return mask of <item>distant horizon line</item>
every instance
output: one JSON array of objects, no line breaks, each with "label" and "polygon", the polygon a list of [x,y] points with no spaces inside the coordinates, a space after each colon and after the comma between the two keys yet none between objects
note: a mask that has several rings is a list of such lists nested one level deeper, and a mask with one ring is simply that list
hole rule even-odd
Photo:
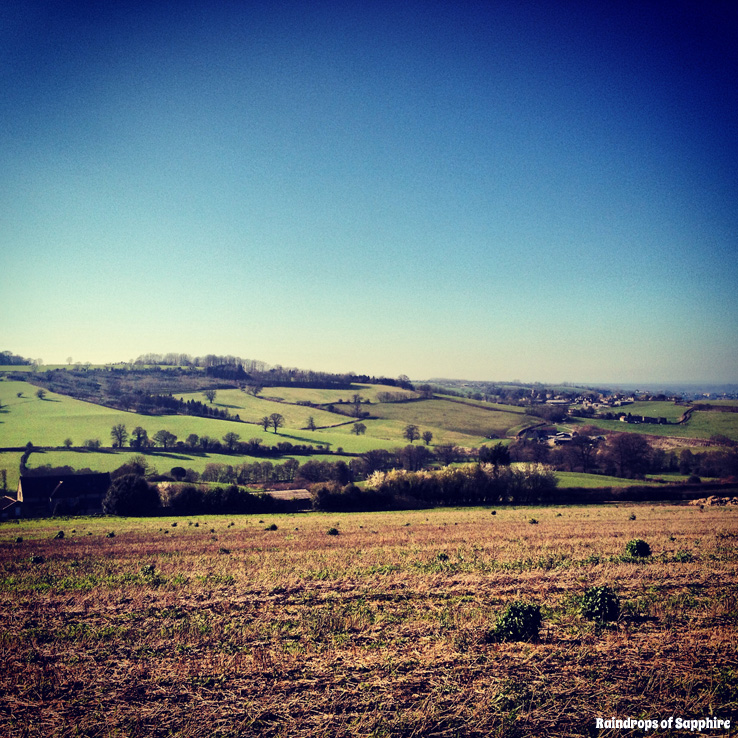
[{"label": "distant horizon line", "polygon": [[[599,381],[548,380],[496,379],[474,379],[467,377],[432,376],[428,378],[409,380],[415,383],[429,382],[477,383],[524,386],[533,385],[596,389],[646,390],[651,391],[681,390],[738,391],[738,380],[731,381],[709,380],[675,380],[623,381],[619,380]],[[297,369],[301,371],[314,371],[332,374],[362,374],[376,377],[397,378],[385,373],[346,371],[331,371],[323,369],[303,369],[299,367],[274,364],[258,359],[246,359],[237,355],[209,353],[201,356],[180,352],[165,352],[157,355],[162,357],[173,354],[178,354],[194,358],[203,358],[207,356],[229,357],[242,362],[256,362],[270,368],[281,366],[286,369]],[[45,362],[43,360],[20,357],[36,366],[55,366],[94,365],[99,366],[134,365],[137,360],[95,361],[81,361]],[[401,373],[397,377],[408,376]],[[137,357],[146,356],[145,352]]]}]

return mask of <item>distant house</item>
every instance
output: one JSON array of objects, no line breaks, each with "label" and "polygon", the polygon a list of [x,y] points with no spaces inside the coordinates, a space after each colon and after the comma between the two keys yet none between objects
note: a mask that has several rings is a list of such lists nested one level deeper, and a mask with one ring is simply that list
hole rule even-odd
[{"label": "distant house", "polygon": [[89,474],[69,474],[41,476],[21,476],[18,486],[17,502],[20,507],[20,514],[24,517],[40,517],[56,514],[93,514],[102,512],[102,502],[111,484],[110,473],[91,473]]}]

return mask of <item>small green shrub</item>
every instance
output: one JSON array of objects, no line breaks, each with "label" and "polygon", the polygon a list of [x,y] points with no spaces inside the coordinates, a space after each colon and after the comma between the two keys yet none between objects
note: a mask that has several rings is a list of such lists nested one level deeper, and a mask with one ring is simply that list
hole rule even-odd
[{"label": "small green shrub", "polygon": [[155,576],[155,566],[152,564],[148,564],[141,567],[140,572],[144,577],[151,577]]},{"label": "small green shrub", "polygon": [[690,550],[680,550],[675,553],[674,557],[674,561],[681,563],[687,563],[693,561],[694,557]]},{"label": "small green shrub", "polygon": [[113,531],[109,531],[106,535],[107,538],[114,538],[115,536],[115,532]]},{"label": "small green shrub", "polygon": [[15,540],[16,543],[22,543],[23,541],[23,537],[21,536],[17,536]]},{"label": "small green shrub", "polygon": [[339,532],[337,528],[333,527],[328,529],[327,534],[331,536],[335,536],[339,535]]},{"label": "small green shrub", "polygon": [[538,524],[539,521],[538,520],[534,518],[530,518],[528,522],[530,523],[528,524]]},{"label": "small green shrub", "polygon": [[636,516],[635,513],[630,513],[629,518],[629,520],[633,521],[636,520]]},{"label": "small green shrub", "polygon": [[591,587],[586,590],[581,602],[580,611],[585,618],[602,622],[617,620],[620,610],[619,596],[608,586],[601,586],[599,587]]},{"label": "small green shrub", "polygon": [[65,536],[64,532],[65,531],[61,530],[54,535],[54,540],[63,540]]},{"label": "small green shrub", "polygon": [[522,602],[515,602],[508,605],[498,618],[494,628],[489,634],[490,640],[499,641],[514,641],[533,640],[537,639],[542,620],[539,605]]},{"label": "small green shrub", "polygon": [[651,555],[651,550],[649,544],[645,541],[641,539],[631,539],[626,545],[626,553],[631,556],[636,557],[647,557]]}]

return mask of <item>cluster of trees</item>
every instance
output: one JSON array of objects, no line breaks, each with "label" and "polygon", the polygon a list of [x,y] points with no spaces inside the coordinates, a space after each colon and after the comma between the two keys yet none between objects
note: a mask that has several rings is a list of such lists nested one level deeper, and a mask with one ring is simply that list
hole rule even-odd
[{"label": "cluster of trees", "polygon": [[7,366],[28,366],[36,363],[34,360],[25,358],[19,355],[14,354],[9,351],[0,351],[0,365]]},{"label": "cluster of trees", "polygon": [[516,468],[486,464],[473,464],[468,466],[452,468],[448,467],[435,471],[411,471],[396,469],[386,472],[376,472],[367,480],[366,489],[362,490],[351,484],[342,486],[338,483],[317,485],[311,489],[314,509],[327,510],[364,510],[453,505],[482,505],[487,504],[545,502],[552,499],[557,481],[553,473],[542,465],[531,465],[525,468]]},{"label": "cluster of trees", "polygon": [[[148,431],[139,425],[129,432],[124,424],[116,424],[111,429],[110,434],[113,448],[123,448],[127,442],[131,449],[143,451],[156,447],[165,450],[175,450],[195,452],[228,453],[255,456],[276,456],[289,454],[308,455],[321,451],[326,452],[325,447],[302,444],[294,444],[285,441],[272,446],[264,446],[261,438],[252,438],[247,441],[241,441],[241,435],[233,431],[228,432],[220,440],[206,435],[200,436],[194,433],[189,434],[185,440],[179,440],[176,435],[165,429],[159,430],[150,437]],[[284,423],[284,418],[279,414],[275,413],[261,421],[265,428],[271,426],[275,430]],[[88,448],[95,449],[101,446],[99,439],[91,439],[83,443]],[[64,442],[64,446],[71,447],[74,443],[68,437]]]},{"label": "cluster of trees", "polygon": [[206,488],[189,485],[171,487],[162,503],[168,511],[178,514],[217,514],[221,513],[244,514],[255,514],[281,512],[287,508],[289,504],[265,494],[253,494],[231,483],[228,487],[218,487]]},{"label": "cluster of trees", "polygon": [[696,453],[686,450],[676,453],[653,447],[645,436],[635,433],[613,433],[602,439],[585,427],[566,444],[552,448],[534,440],[518,440],[509,446],[509,452],[512,460],[545,463],[558,470],[588,472],[635,479],[643,478],[646,474],[675,473],[698,476],[725,477],[738,476],[738,450],[734,449]]},{"label": "cluster of trees", "polygon": [[422,438],[426,446],[429,446],[433,438],[433,434],[431,431],[427,430],[421,433],[419,427],[414,424],[407,424],[403,431],[403,437],[411,443]]},{"label": "cluster of trees", "polygon": [[[269,461],[245,463],[236,466],[217,463],[207,464],[199,479],[204,482],[214,482],[228,484],[239,484],[243,485],[256,484],[262,484],[266,485],[281,482],[294,482],[300,464],[297,460],[289,458],[282,463],[274,464]],[[190,472],[187,476],[188,481],[197,481],[197,477]]]}]

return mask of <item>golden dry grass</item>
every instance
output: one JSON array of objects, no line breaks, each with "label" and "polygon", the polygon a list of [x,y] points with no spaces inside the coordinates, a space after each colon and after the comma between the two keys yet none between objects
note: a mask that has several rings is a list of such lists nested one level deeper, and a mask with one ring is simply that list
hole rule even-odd
[{"label": "golden dry grass", "polygon": [[[628,735],[628,731],[594,731],[594,717],[738,716],[738,618],[737,573],[738,509],[640,505],[630,506],[539,508],[443,510],[366,514],[307,514],[286,516],[40,521],[0,527],[0,596],[4,625],[0,642],[0,734],[11,736],[531,736]],[[539,640],[532,643],[493,643],[486,637],[503,605],[518,598],[541,603],[545,619]],[[618,623],[598,627],[578,614],[576,597],[593,584],[609,584],[619,592],[624,610]],[[654,555],[642,563],[623,556],[626,541],[638,537],[649,541]],[[65,540],[51,539],[58,529],[65,529]]]}]

